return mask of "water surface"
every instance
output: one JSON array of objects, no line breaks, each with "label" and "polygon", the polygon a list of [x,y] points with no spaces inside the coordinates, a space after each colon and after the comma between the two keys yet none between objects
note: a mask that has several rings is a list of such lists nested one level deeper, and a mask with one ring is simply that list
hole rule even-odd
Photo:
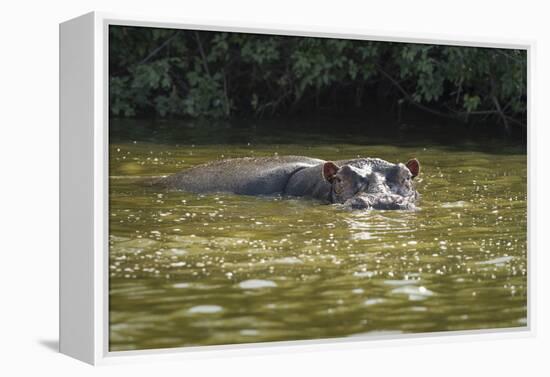
[{"label": "water surface", "polygon": [[[109,263],[110,351],[204,345],[344,337],[384,333],[393,334],[526,326],[527,269],[526,240],[527,218],[527,161],[524,148],[492,140],[451,142],[419,137],[392,139],[340,134],[317,130],[298,132],[248,127],[240,129],[207,128],[179,122],[149,124],[112,122],[110,153],[110,259]],[[150,177],[166,175],[207,161],[234,156],[304,155],[329,160],[376,156],[396,163],[416,156],[423,167],[416,186],[422,195],[419,211],[368,211],[348,212],[336,205],[324,205],[312,200],[214,194],[204,195],[164,191],[142,184]]]}]

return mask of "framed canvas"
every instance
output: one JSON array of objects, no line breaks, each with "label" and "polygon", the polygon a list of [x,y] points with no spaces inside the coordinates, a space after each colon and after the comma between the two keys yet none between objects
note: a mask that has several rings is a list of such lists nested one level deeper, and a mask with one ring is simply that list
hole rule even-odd
[{"label": "framed canvas", "polygon": [[355,30],[225,24],[206,25],[171,19],[152,19],[94,12],[60,24],[60,351],[91,364],[132,360],[315,349],[376,346],[389,342],[452,341],[533,334],[531,290],[533,251],[529,249],[528,150],[532,130],[529,107],[533,42],[477,40]]}]

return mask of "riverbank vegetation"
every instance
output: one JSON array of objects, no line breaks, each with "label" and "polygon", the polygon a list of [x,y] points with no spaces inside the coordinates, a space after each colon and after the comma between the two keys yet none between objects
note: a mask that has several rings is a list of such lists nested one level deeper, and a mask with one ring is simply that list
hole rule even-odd
[{"label": "riverbank vegetation", "polygon": [[269,118],[310,115],[364,115],[376,109],[383,109],[399,120],[402,113],[413,109],[470,125],[480,121],[493,124],[496,130],[508,134],[525,133],[527,105],[527,59],[525,50],[484,48],[287,36],[110,26],[109,61],[110,114],[114,117],[208,118],[222,119],[243,118]]}]

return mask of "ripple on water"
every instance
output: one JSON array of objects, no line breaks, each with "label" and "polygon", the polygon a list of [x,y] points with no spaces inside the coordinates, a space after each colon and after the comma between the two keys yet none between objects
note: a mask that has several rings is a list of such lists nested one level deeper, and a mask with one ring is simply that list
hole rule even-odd
[{"label": "ripple on water", "polygon": [[394,286],[399,286],[414,285],[418,283],[418,281],[408,279],[410,280],[386,280],[385,279],[384,284]]},{"label": "ripple on water", "polygon": [[441,207],[444,208],[462,208],[466,206],[467,204],[467,202],[463,201],[458,201],[454,202],[447,202],[442,204]]},{"label": "ripple on water", "polygon": [[177,248],[171,248],[170,251],[172,254],[182,256],[180,255],[184,255],[188,253],[186,250]]},{"label": "ripple on water", "polygon": [[363,232],[359,232],[352,235],[352,239],[361,240],[366,240],[377,239],[378,237],[373,236],[372,233],[365,231]]},{"label": "ripple on water", "polygon": [[220,312],[224,309],[220,306],[216,305],[199,305],[193,307],[188,310],[188,313],[195,314],[211,314]]},{"label": "ripple on water", "polygon": [[409,300],[414,301],[418,301],[426,299],[434,295],[434,292],[430,290],[423,286],[418,287],[411,285],[406,285],[394,289],[390,292],[393,294],[403,294],[409,296]]},{"label": "ripple on water", "polygon": [[365,337],[365,338],[372,337],[381,337],[398,335],[403,333],[402,331],[396,330],[373,330],[375,331],[371,331],[364,333],[362,333],[352,334],[347,337],[358,337],[356,338]]},{"label": "ripple on water", "polygon": [[370,278],[374,276],[375,275],[374,271],[357,271],[353,273],[353,276],[361,278],[366,277],[366,278]]},{"label": "ripple on water", "polygon": [[259,331],[255,329],[244,329],[240,331],[240,334],[244,336],[255,336],[259,334]]},{"label": "ripple on water", "polygon": [[272,262],[278,264],[301,264],[305,263],[300,259],[295,257],[283,257],[285,258],[281,258],[273,260]]},{"label": "ripple on water", "polygon": [[174,286],[172,287],[177,288],[188,288],[190,287],[190,283],[176,283],[172,285]]},{"label": "ripple on water", "polygon": [[243,289],[257,289],[275,287],[278,285],[274,282],[269,280],[252,279],[250,280],[243,281],[239,283],[239,287]]},{"label": "ripple on water", "polygon": [[132,239],[128,241],[124,241],[119,243],[116,247],[121,247],[142,248],[149,248],[157,245],[158,241],[146,238],[135,238],[137,239]]},{"label": "ripple on water", "polygon": [[363,304],[366,306],[370,306],[382,303],[385,301],[383,298],[371,298],[373,299],[369,299],[365,300]]},{"label": "ripple on water", "polygon": [[170,264],[170,266],[175,267],[182,267],[186,265],[188,263],[184,262],[174,262]]},{"label": "ripple on water", "polygon": [[414,312],[425,312],[429,309],[427,307],[421,306],[413,306],[415,307],[411,307],[410,310]]},{"label": "ripple on water", "polygon": [[505,257],[501,257],[485,261],[476,262],[476,264],[481,265],[494,265],[498,267],[503,266],[510,261],[514,259],[514,257],[510,256],[503,256]]}]

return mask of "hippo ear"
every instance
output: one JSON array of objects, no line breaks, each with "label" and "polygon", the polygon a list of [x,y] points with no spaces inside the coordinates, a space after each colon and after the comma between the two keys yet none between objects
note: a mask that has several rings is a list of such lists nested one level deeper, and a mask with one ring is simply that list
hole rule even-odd
[{"label": "hippo ear", "polygon": [[420,169],[420,165],[418,160],[416,159],[410,159],[406,164],[407,168],[408,168],[412,175],[412,178],[414,178],[419,175]]},{"label": "hippo ear", "polygon": [[332,181],[339,168],[336,164],[330,161],[328,161],[323,164],[323,171],[322,171],[324,179],[329,182],[333,182]]}]

